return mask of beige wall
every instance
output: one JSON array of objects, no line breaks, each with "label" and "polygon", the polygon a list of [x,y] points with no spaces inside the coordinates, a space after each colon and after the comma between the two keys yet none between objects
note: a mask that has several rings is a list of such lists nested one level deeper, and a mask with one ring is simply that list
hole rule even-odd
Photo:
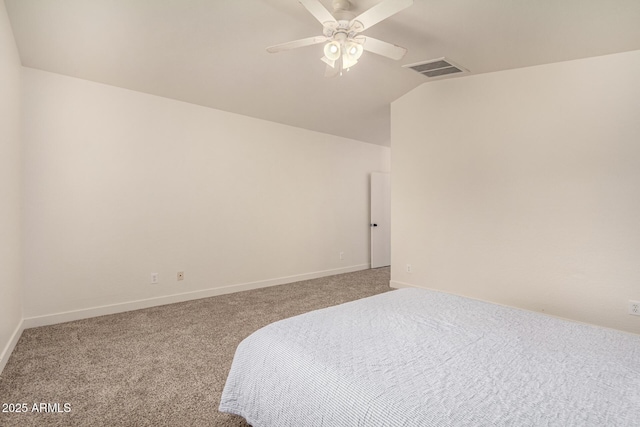
[{"label": "beige wall", "polygon": [[[117,310],[174,301],[166,298],[179,293],[185,299],[283,282],[369,267],[368,182],[369,172],[389,170],[389,148],[382,147],[72,78],[25,68],[23,72],[24,87],[25,199],[25,294],[25,314],[27,318],[115,305]],[[160,284],[150,285],[150,273],[159,272]],[[185,281],[176,281],[176,272],[185,271]]]},{"label": "beige wall", "polygon": [[[640,51],[427,83],[392,104],[392,285],[422,286],[615,328],[640,333],[640,317],[627,315],[628,299],[640,300]],[[406,264],[412,264],[413,273],[406,273]]]},{"label": "beige wall", "polygon": [[22,263],[21,248],[22,166],[20,132],[20,70],[21,66],[11,28],[6,12],[4,2],[0,2],[0,372],[18,336],[22,318]]}]

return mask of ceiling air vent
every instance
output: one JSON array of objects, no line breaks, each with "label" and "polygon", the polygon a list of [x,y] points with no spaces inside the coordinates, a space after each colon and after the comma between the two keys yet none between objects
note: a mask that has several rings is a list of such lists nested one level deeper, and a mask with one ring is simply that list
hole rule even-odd
[{"label": "ceiling air vent", "polygon": [[469,71],[457,65],[456,65],[446,58],[440,58],[432,60],[417,63],[405,65],[403,67],[409,68],[427,77],[431,78],[460,73],[466,73]]}]

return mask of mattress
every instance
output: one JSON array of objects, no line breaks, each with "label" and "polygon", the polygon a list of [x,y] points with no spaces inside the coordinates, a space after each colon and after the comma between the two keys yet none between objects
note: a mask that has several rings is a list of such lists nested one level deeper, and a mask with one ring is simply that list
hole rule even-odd
[{"label": "mattress", "polygon": [[402,289],[336,306],[311,312],[271,324],[250,335],[238,346],[219,406],[220,411],[242,416],[253,426],[553,426],[640,426],[640,336],[564,320],[541,314],[422,289]]}]

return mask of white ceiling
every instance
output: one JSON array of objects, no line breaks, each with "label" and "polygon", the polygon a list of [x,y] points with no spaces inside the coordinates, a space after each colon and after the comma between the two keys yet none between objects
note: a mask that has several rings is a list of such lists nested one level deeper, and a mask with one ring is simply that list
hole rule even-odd
[{"label": "white ceiling", "polygon": [[[429,80],[402,65],[445,56],[475,74],[640,49],[640,0],[416,0],[413,6],[367,30],[365,34],[408,48],[409,52],[403,60],[397,62],[365,52],[358,65],[340,78],[324,79],[325,65],[321,62],[322,44],[275,54],[265,52],[267,46],[321,34],[321,25],[295,0],[5,0],[23,65],[281,123],[382,145],[390,145],[390,102]],[[359,13],[376,4],[380,0],[355,0],[355,12]],[[331,0],[320,1],[331,11]]]}]

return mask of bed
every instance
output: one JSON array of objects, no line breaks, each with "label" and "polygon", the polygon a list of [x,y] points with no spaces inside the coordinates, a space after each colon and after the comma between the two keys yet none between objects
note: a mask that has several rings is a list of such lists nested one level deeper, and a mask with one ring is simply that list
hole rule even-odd
[{"label": "bed", "polygon": [[249,336],[238,346],[219,406],[220,411],[243,416],[253,427],[303,426],[640,426],[640,336],[564,320],[545,315],[424,289],[400,289],[360,300],[311,312],[270,324]]}]

